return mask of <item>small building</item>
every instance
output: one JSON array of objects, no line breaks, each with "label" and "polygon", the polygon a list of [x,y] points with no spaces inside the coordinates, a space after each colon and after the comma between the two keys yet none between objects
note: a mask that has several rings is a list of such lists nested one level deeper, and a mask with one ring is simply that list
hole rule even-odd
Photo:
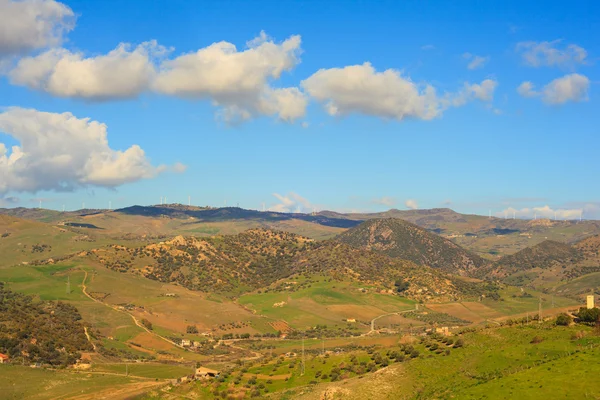
[{"label": "small building", "polygon": [[436,333],[441,334],[445,336],[450,336],[451,334],[448,327],[446,325],[445,327],[437,328],[435,330]]},{"label": "small building", "polygon": [[351,323],[356,323],[356,319],[354,318],[348,318],[347,320],[346,318],[346,322]]},{"label": "small building", "polygon": [[201,347],[202,343],[199,341],[193,341],[193,347]]},{"label": "small building", "polygon": [[196,379],[203,379],[214,378],[219,376],[219,371],[203,367],[201,367],[196,369],[195,376]]},{"label": "small building", "polygon": [[188,339],[182,339],[181,341],[181,345],[185,347],[190,347],[191,345],[191,341]]},{"label": "small building", "polygon": [[7,363],[9,359],[9,356],[5,354],[0,353],[0,364]]},{"label": "small building", "polygon": [[595,307],[595,300],[594,295],[588,295],[587,298],[587,309],[591,309]]}]

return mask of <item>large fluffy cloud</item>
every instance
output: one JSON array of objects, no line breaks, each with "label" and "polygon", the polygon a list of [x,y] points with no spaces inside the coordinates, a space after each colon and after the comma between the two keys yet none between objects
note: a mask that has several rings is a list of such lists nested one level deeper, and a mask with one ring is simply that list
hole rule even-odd
[{"label": "large fluffy cloud", "polygon": [[529,66],[534,67],[549,66],[568,67],[572,67],[577,64],[584,64],[587,56],[586,50],[578,45],[570,44],[566,46],[561,46],[561,40],[557,40],[550,42],[537,42],[531,41],[518,43],[516,47],[517,51],[521,53],[524,63]]},{"label": "large fluffy cloud", "polygon": [[64,34],[73,29],[75,21],[74,13],[68,6],[53,0],[25,0],[21,1],[7,0],[0,0],[0,56],[15,55],[34,50],[58,45],[62,42]]},{"label": "large fluffy cloud", "polygon": [[314,98],[320,102],[324,103],[326,111],[331,115],[347,115],[353,113],[357,113],[399,120],[410,118],[428,120],[440,116],[448,106],[459,106],[474,98],[486,101],[491,100],[496,85],[495,81],[487,80],[479,84],[466,84],[460,93],[453,95],[438,96],[435,89],[430,85],[418,85],[396,70],[390,69],[378,73],[369,62],[359,65],[348,66],[341,68],[321,69],[301,83],[302,87]]},{"label": "large fluffy cloud", "polygon": [[587,101],[590,84],[590,80],[584,75],[574,73],[563,76],[552,81],[543,87],[541,91],[535,90],[534,84],[528,81],[524,82],[517,88],[517,92],[524,97],[541,97],[544,102],[548,104],[558,105],[570,102]]},{"label": "large fluffy cloud", "polygon": [[5,144],[0,143],[0,174],[3,178],[0,182],[0,195],[10,192],[35,192],[41,190],[67,191],[79,187],[92,186],[115,187],[122,184],[152,177],[168,168],[164,166],[153,167],[140,146],[134,145],[123,151],[111,149],[108,143],[106,125],[88,118],[78,119],[70,113],[58,114],[38,111],[32,109],[10,108],[0,114],[0,131],[13,137],[19,144],[12,147],[10,151]]},{"label": "large fluffy cloud", "polygon": [[156,91],[170,95],[193,99],[210,99],[223,108],[223,114],[227,120],[244,120],[258,114],[277,115],[281,120],[292,121],[304,115],[307,101],[304,95],[296,88],[275,89],[270,86],[269,82],[280,78],[281,74],[294,68],[298,64],[301,40],[300,36],[292,36],[279,44],[272,41],[263,32],[259,37],[247,43],[248,49],[239,52],[234,44],[226,42],[218,42],[192,53],[185,54],[163,63],[153,86]]},{"label": "large fluffy cloud", "polygon": [[20,60],[17,65],[9,74],[11,83],[30,87],[30,88],[47,92],[59,97],[67,97],[94,100],[104,100],[134,97],[148,88],[156,73],[152,59],[164,55],[167,49],[158,45],[154,40],[140,45],[134,48],[127,44],[122,44],[107,54],[93,57],[86,57],[81,53],[73,53],[65,49],[52,49],[34,57],[27,57]]},{"label": "large fluffy cloud", "polygon": [[243,121],[261,115],[271,115],[289,123],[304,116],[308,100],[300,90],[294,87],[280,88],[273,87],[271,83],[280,78],[282,73],[293,69],[299,62],[301,36],[292,36],[281,43],[276,43],[263,32],[260,36],[248,42],[246,50],[238,51],[235,45],[224,41],[212,44],[195,52],[167,59],[167,49],[153,41],[134,47],[129,44],[122,44],[107,54],[87,57],[82,52],[74,52],[61,48],[54,48],[36,56],[23,58],[9,73],[11,83],[50,93],[55,96],[98,101],[131,98],[150,90],[163,94],[188,99],[208,99],[220,107],[219,114],[226,121],[232,123]]}]

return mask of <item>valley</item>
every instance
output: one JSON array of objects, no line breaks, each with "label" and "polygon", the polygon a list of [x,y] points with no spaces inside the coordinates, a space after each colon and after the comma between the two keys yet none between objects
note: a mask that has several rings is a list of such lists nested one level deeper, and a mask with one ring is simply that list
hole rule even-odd
[{"label": "valley", "polygon": [[[446,397],[448,381],[459,382],[462,395],[477,398],[480,385],[493,387],[496,378],[516,387],[530,381],[529,374],[543,380],[542,363],[558,369],[596,355],[598,341],[590,326],[553,327],[558,314],[576,315],[587,294],[597,288],[599,242],[591,222],[572,230],[568,241],[545,240],[528,247],[508,250],[505,257],[478,256],[478,245],[466,246],[459,239],[437,234],[435,229],[465,229],[463,219],[486,229],[504,229],[501,221],[493,228],[477,217],[433,210],[400,214],[409,218],[336,215],[265,215],[245,210],[212,210],[157,206],[113,211],[101,210],[65,214],[35,210],[4,210],[0,217],[1,240],[0,280],[9,291],[33,296],[38,301],[72,305],[81,316],[79,358],[60,369],[3,345],[0,330],[0,353],[8,352],[12,362],[0,366],[0,371],[12,384],[11,398],[109,398],[174,399],[193,395],[197,398],[365,398],[388,398]],[[430,377],[425,373],[433,363],[442,363],[450,375]],[[219,377],[194,379],[199,367],[220,372]],[[548,225],[543,235],[563,235],[562,226]],[[22,379],[35,379],[46,391],[19,384]],[[536,335],[542,337],[541,345],[533,347],[527,340]],[[203,222],[194,221],[192,230],[186,223],[191,214]],[[377,397],[368,390],[373,384],[381,388]],[[572,358],[582,343],[581,360]],[[489,235],[490,246],[499,246]]]}]

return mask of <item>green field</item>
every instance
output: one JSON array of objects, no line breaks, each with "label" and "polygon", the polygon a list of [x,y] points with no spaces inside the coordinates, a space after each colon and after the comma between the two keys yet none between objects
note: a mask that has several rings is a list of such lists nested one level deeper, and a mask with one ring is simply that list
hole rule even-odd
[{"label": "green field", "polygon": [[[274,398],[285,399],[308,399],[319,398],[325,390],[335,388],[340,396],[332,399],[421,399],[440,398],[539,399],[550,398],[555,399],[596,398],[600,392],[600,381],[594,378],[600,368],[593,360],[600,356],[600,337],[593,335],[589,328],[575,327],[553,327],[548,324],[520,326],[482,329],[476,332],[465,333],[462,337],[465,344],[462,349],[453,349],[448,356],[434,354],[420,345],[414,346],[421,350],[421,356],[410,361],[392,365],[380,372],[346,380],[340,383],[336,382],[285,390]],[[572,340],[573,335],[583,330],[585,338]],[[532,343],[533,337],[538,337],[538,343]]]},{"label": "green field", "polygon": [[175,379],[195,373],[195,368],[192,366],[187,367],[182,365],[172,364],[146,363],[103,363],[101,364],[94,364],[91,371],[96,372],[108,372],[120,374],[124,374],[127,372],[130,376],[147,378],[170,379]]},{"label": "green field", "polygon": [[12,399],[16,400],[27,399],[58,399],[81,395],[89,394],[137,382],[136,378],[114,375],[92,374],[84,372],[76,372],[60,370],[55,371],[42,369],[34,369],[27,367],[11,365],[0,365],[0,399]]},{"label": "green field", "polygon": [[[370,289],[366,294],[359,291],[359,286],[355,283],[335,281],[320,280],[308,287],[293,291],[262,293],[255,293],[241,296],[238,301],[245,306],[254,310],[259,314],[275,320],[283,320],[293,327],[303,329],[320,324],[344,324],[343,319],[353,318],[360,322],[367,323],[373,318],[382,314],[410,309],[414,308],[414,301],[398,296],[375,293]],[[273,305],[284,302],[284,306],[278,307]]]},{"label": "green field", "polygon": [[[506,287],[499,292],[503,301],[497,301],[489,299],[484,299],[481,303],[507,316],[526,313],[537,313],[540,299],[541,296],[542,310],[552,308],[572,307],[577,308],[578,303],[574,300],[556,295],[542,293],[538,291],[528,288]],[[528,293],[531,297],[523,295]]]}]

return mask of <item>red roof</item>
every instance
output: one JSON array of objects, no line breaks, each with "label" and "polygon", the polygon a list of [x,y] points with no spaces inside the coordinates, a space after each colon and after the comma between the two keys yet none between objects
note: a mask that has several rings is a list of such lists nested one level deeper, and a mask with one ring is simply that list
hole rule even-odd
[{"label": "red roof", "polygon": [[9,359],[9,356],[4,354],[0,353],[0,358],[3,359]]}]

